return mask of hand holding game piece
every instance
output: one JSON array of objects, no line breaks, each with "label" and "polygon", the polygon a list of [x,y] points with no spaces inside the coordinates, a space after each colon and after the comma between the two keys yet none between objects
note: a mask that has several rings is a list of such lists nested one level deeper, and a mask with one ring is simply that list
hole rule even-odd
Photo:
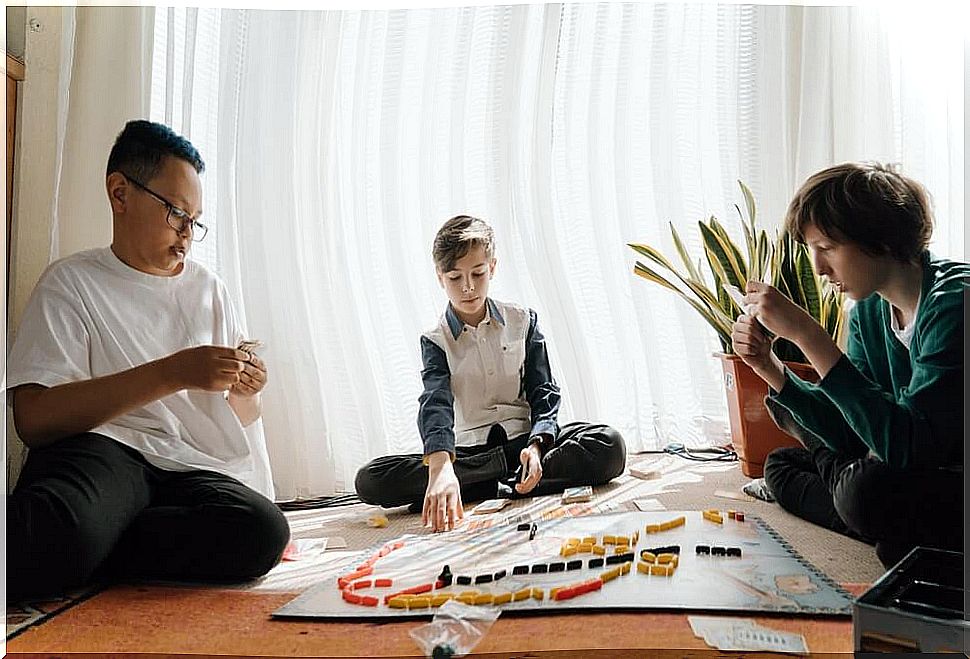
[{"label": "hand holding game piece", "polygon": [[541,459],[538,447],[534,444],[532,444],[521,450],[520,455],[522,480],[514,486],[516,490],[519,494],[526,494],[534,489],[540,481],[542,477],[542,470]]},{"label": "hand holding game piece", "polygon": [[241,341],[237,347],[238,350],[241,350],[250,354],[255,354],[258,349],[263,348],[264,344],[261,340],[253,339],[246,339]]},{"label": "hand holding game piece", "polygon": [[239,374],[239,380],[229,391],[234,395],[249,397],[254,396],[263,390],[267,381],[267,372],[265,364],[255,351],[264,344],[260,341],[256,340],[243,340],[236,349],[246,355],[246,362],[242,370]]}]

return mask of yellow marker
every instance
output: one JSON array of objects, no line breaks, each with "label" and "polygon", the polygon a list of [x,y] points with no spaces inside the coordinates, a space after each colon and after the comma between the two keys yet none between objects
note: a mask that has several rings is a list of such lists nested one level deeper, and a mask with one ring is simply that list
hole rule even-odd
[{"label": "yellow marker", "polygon": [[672,562],[676,559],[676,555],[672,553],[662,553],[656,556],[655,562],[659,564],[667,564]]},{"label": "yellow marker", "polygon": [[388,524],[388,518],[384,514],[380,513],[373,513],[367,517],[367,522],[368,526],[375,528],[385,528]]},{"label": "yellow marker", "polygon": [[549,597],[551,600],[555,600],[556,596],[556,594],[563,588],[561,587],[553,587],[550,591],[549,593]]},{"label": "yellow marker", "polygon": [[532,596],[532,588],[527,587],[515,592],[512,599],[517,602],[527,599]]},{"label": "yellow marker", "polygon": [[408,609],[429,608],[431,601],[430,603],[431,598],[427,596],[419,596],[411,599],[408,603]]},{"label": "yellow marker", "polygon": [[625,575],[629,573],[631,569],[631,564],[630,562],[626,562],[624,563],[623,563],[619,566],[621,574]]},{"label": "yellow marker", "polygon": [[576,538],[569,538],[566,542],[567,547],[568,546],[576,546],[580,544],[581,543],[580,539]]},{"label": "yellow marker", "polygon": [[577,553],[591,553],[594,545],[591,543],[584,542],[577,546]]},{"label": "yellow marker", "polygon": [[453,593],[443,593],[441,594],[437,594],[431,597],[431,607],[438,607],[442,605],[454,597]]},{"label": "yellow marker", "polygon": [[615,567],[602,573],[600,579],[605,583],[614,579],[618,577],[620,573],[620,567]]},{"label": "yellow marker", "polygon": [[643,562],[637,562],[637,568],[638,572],[645,574],[649,574],[652,564]]},{"label": "yellow marker", "polygon": [[616,545],[614,548],[614,554],[624,554],[630,552],[629,545]]},{"label": "yellow marker", "polygon": [[475,597],[474,602],[475,605],[485,605],[493,603],[494,596],[490,593],[483,593]]},{"label": "yellow marker", "polygon": [[641,559],[642,560],[649,563],[654,563],[657,561],[657,557],[654,553],[647,551],[642,551],[640,555]]},{"label": "yellow marker", "polygon": [[589,544],[591,545],[596,544],[596,538],[591,536],[587,536],[582,539],[582,543],[580,544]]},{"label": "yellow marker", "polygon": [[671,528],[674,528],[685,525],[686,521],[686,516],[681,516],[667,523],[671,524]]},{"label": "yellow marker", "polygon": [[494,595],[493,600],[493,604],[499,605],[500,604],[504,604],[509,602],[512,600],[513,594],[512,592],[503,592]]},{"label": "yellow marker", "polygon": [[604,535],[602,541],[602,545],[612,545],[616,544],[616,540],[615,536],[611,535]]},{"label": "yellow marker", "polygon": [[630,543],[630,539],[625,536],[615,536],[615,544],[619,546],[628,546]]},{"label": "yellow marker", "polygon": [[407,608],[409,599],[402,596],[396,596],[398,597],[393,597],[388,600],[387,605],[392,608]]},{"label": "yellow marker", "polygon": [[660,576],[669,576],[672,572],[667,565],[654,564],[650,566],[650,571],[651,575]]},{"label": "yellow marker", "polygon": [[605,555],[606,550],[604,546],[600,545],[594,545],[592,548],[592,553],[596,555],[601,555],[599,556]]},{"label": "yellow marker", "polygon": [[476,594],[462,594],[454,598],[461,602],[469,605],[473,605],[477,596],[477,592]]},{"label": "yellow marker", "polygon": [[544,599],[544,592],[542,588],[532,587],[532,596],[534,600],[541,601]]},{"label": "yellow marker", "polygon": [[566,557],[571,556],[576,554],[578,545],[573,546],[563,546],[561,549],[561,556]]},{"label": "yellow marker", "polygon": [[467,591],[462,591],[459,596],[467,596],[474,597],[478,595],[480,591],[476,590],[465,590]]},{"label": "yellow marker", "polygon": [[648,524],[646,527],[646,532],[649,533],[656,533],[662,530],[659,524]]},{"label": "yellow marker", "polygon": [[723,519],[720,515],[716,513],[712,513],[711,511],[705,511],[702,513],[705,520],[720,524],[723,524]]}]

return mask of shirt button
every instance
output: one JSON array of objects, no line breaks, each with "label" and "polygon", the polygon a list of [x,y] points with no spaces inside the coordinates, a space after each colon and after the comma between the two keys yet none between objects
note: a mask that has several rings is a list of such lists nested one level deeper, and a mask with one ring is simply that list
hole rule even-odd
[{"label": "shirt button", "polygon": [[487,375],[494,375],[494,371],[492,370],[488,370],[487,373]]}]

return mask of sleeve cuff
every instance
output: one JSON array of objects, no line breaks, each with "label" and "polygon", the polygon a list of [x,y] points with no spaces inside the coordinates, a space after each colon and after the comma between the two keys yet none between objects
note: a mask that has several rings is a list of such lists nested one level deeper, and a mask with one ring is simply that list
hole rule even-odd
[{"label": "sleeve cuff", "polygon": [[[431,451],[425,454],[422,459],[423,466],[428,466],[430,461],[430,454],[437,452],[445,449],[439,449],[441,450]],[[453,451],[449,451],[449,456],[452,463],[455,461],[456,457],[455,453]]]},{"label": "sleeve cuff", "polygon": [[425,440],[424,445],[424,452],[423,463],[427,466],[430,454],[442,451],[448,452],[453,463],[455,459],[455,445],[454,438],[445,434],[438,434]]},{"label": "sleeve cuff", "polygon": [[558,430],[556,422],[549,420],[543,420],[534,424],[530,433],[530,439],[535,437],[538,435],[550,435],[553,439],[558,435]]}]

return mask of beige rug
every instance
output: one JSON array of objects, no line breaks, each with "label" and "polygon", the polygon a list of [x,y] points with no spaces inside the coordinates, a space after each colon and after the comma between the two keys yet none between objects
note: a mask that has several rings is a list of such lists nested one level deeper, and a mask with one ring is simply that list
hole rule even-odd
[{"label": "beige rug", "polygon": [[[629,471],[609,484],[596,488],[594,500],[587,506],[572,506],[566,514],[581,514],[612,510],[636,510],[637,499],[653,509],[682,510],[729,509],[760,517],[792,545],[795,551],[835,581],[841,583],[871,583],[884,573],[872,547],[805,522],[787,513],[776,504],[768,504],[742,494],[740,489],[749,479],[742,474],[739,463],[697,462],[666,454],[641,454],[630,456],[630,467],[655,472],[660,476],[646,481],[629,475]],[[420,514],[409,514],[406,507],[385,510],[361,504],[341,508],[288,512],[294,540],[307,548],[296,560],[283,562],[261,581],[245,587],[260,591],[289,591],[302,590],[332,575],[348,556],[402,535],[430,533],[421,524]],[[559,508],[559,496],[514,500],[494,517],[503,519],[512,516],[538,517]],[[484,516],[470,514],[473,504],[466,507],[465,526],[483,523]],[[367,521],[376,513],[387,517],[387,526],[373,529]],[[319,550],[323,537],[327,539],[327,549]]]}]

